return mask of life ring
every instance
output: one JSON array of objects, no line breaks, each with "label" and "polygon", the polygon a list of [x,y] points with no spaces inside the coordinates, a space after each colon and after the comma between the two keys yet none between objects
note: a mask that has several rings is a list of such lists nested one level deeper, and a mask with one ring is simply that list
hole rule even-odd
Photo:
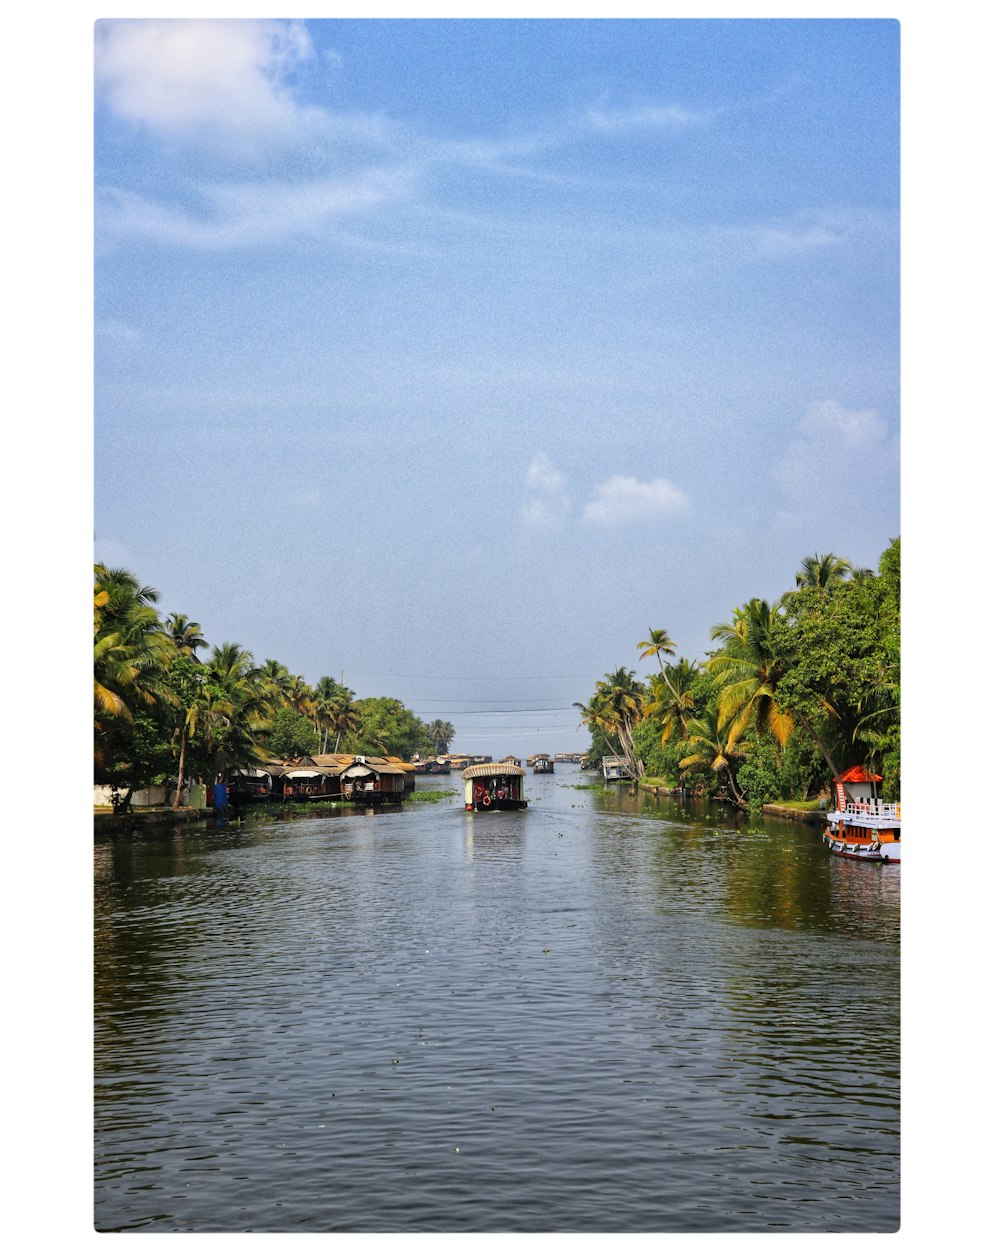
[{"label": "life ring", "polygon": [[483,807],[489,807],[491,803],[491,796],[487,791],[483,796],[481,802]]}]

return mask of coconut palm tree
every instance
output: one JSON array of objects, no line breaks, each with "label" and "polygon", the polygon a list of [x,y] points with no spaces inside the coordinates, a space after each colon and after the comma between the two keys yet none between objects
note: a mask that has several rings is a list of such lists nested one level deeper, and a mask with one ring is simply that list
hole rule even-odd
[{"label": "coconut palm tree", "polygon": [[736,746],[728,727],[723,719],[699,718],[689,722],[686,744],[691,748],[689,754],[679,761],[682,779],[696,769],[708,769],[725,777],[731,801],[741,808],[746,808],[746,796],[737,783],[736,770],[744,753]]},{"label": "coconut palm tree", "polygon": [[605,674],[587,705],[573,704],[582,712],[582,723],[599,729],[610,743],[613,735],[617,739],[620,751],[634,777],[641,777],[643,770],[642,761],[636,756],[634,740],[634,727],[642,717],[646,694],[645,687],[636,678],[634,671],[621,667],[612,673]]},{"label": "coconut palm tree", "polygon": [[811,587],[825,591],[833,585],[848,580],[854,572],[850,562],[831,553],[821,555],[817,553],[813,556],[804,558],[795,577],[796,588]]},{"label": "coconut palm tree", "polygon": [[642,659],[655,656],[662,674],[664,668],[662,657],[675,655],[675,645],[665,629],[649,629],[649,639],[640,642],[636,645]]},{"label": "coconut palm tree", "polygon": [[197,659],[197,651],[208,646],[207,642],[201,632],[201,627],[199,623],[190,621],[186,615],[175,613],[168,616],[163,624],[164,631],[179,653]]},{"label": "coconut palm tree", "polygon": [[433,743],[435,752],[439,755],[447,751],[455,735],[455,727],[449,722],[436,719],[427,727],[429,736]]},{"label": "coconut palm tree", "polygon": [[163,673],[166,654],[166,641],[155,606],[159,594],[151,587],[140,585],[136,577],[124,569],[110,569],[102,564],[94,564],[94,683],[95,731],[99,731],[105,717],[116,716],[131,720],[135,709],[154,706],[163,693]]},{"label": "coconut palm tree", "polygon": [[697,666],[683,658],[676,664],[665,668],[661,674],[653,675],[649,683],[649,692],[644,716],[659,721],[661,730],[661,743],[664,744],[673,737],[675,730],[679,728],[681,737],[686,736],[688,719],[695,708],[693,685],[699,671]]},{"label": "coconut palm tree", "polygon": [[313,714],[317,734],[322,736],[321,750],[324,754],[327,750],[329,733],[336,728],[333,719],[335,712],[343,702],[345,695],[350,701],[351,693],[343,685],[330,676],[322,676],[313,689]]},{"label": "coconut palm tree", "polygon": [[[776,629],[783,613],[783,606],[755,598],[735,611],[733,623],[713,626],[710,637],[723,643],[723,649],[707,660],[706,669],[713,676],[718,692],[719,721],[728,725],[730,746],[734,746],[752,723],[760,733],[772,736],[781,750],[787,743],[796,722],[806,731],[821,752],[834,777],[839,773],[827,747],[803,712],[786,708],[779,699],[778,686],[787,671],[785,662],[776,645]],[[824,702],[824,711],[836,715],[831,705]]]},{"label": "coconut palm tree", "polygon": [[341,692],[328,714],[331,728],[336,732],[335,753],[339,753],[343,740],[357,735],[361,728],[361,717],[353,703],[354,692],[342,686]]}]

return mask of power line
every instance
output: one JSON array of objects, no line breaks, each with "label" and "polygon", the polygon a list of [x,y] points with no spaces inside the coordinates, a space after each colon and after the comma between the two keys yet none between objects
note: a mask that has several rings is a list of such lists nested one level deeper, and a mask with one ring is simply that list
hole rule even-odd
[{"label": "power line", "polygon": [[[527,714],[532,715],[546,713],[563,713],[572,711],[571,707],[563,706],[554,707],[499,709],[495,708],[477,709],[465,709],[458,711],[454,714],[464,717],[487,715],[518,715]],[[418,708],[411,709],[419,715],[422,710]],[[433,715],[440,715],[439,711]]]},{"label": "power line", "polygon": [[[485,678],[478,675],[457,675],[453,673],[445,675],[398,673],[385,673],[347,669],[346,674],[383,678],[413,678],[437,681],[494,681],[493,677]],[[533,675],[511,674],[505,680],[518,681],[593,680],[593,674]]]}]

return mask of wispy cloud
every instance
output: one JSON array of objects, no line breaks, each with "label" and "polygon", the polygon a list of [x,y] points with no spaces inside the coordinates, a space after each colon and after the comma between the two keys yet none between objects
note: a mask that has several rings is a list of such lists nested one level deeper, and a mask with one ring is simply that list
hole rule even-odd
[{"label": "wispy cloud", "polygon": [[710,123],[718,116],[717,111],[709,110],[696,111],[672,105],[649,104],[617,109],[601,106],[592,106],[584,110],[583,116],[587,125],[593,130],[608,135],[646,131],[668,131],[675,132]]},{"label": "wispy cloud", "polygon": [[837,496],[828,489],[833,471],[850,480],[853,497],[865,498],[869,494],[883,495],[891,488],[894,492],[899,472],[899,441],[891,437],[889,424],[874,408],[850,409],[836,401],[831,399],[810,403],[800,424],[799,434],[789,445],[774,470],[774,476],[790,508],[789,516],[814,512],[823,507],[823,501]]},{"label": "wispy cloud", "polygon": [[405,198],[411,191],[411,175],[405,170],[370,170],[352,177],[332,177],[295,183],[271,182],[248,184],[233,183],[198,188],[199,202],[186,206],[161,204],[137,194],[117,190],[105,191],[100,198],[100,220],[103,232],[146,237],[164,243],[202,249],[224,249],[277,243],[293,236],[319,233],[332,223],[370,209],[389,200]]},{"label": "wispy cloud", "polygon": [[639,481],[634,477],[615,474],[611,478],[595,487],[592,499],[587,504],[583,513],[583,521],[598,525],[608,526],[661,519],[684,511],[689,505],[689,497],[666,478],[655,478],[647,482]]},{"label": "wispy cloud", "polygon": [[[318,55],[303,21],[206,19],[102,20],[96,27],[95,77],[98,102],[111,116],[161,142],[174,164],[175,188],[184,185],[185,160],[201,160],[198,176],[187,166],[186,202],[157,200],[149,190],[106,186],[99,189],[97,226],[103,234],[144,236],[177,246],[207,249],[254,246],[317,230],[346,213],[368,212],[405,197],[432,174],[472,168],[502,179],[555,181],[570,186],[582,181],[577,174],[546,161],[549,154],[601,139],[612,144],[628,132],[674,132],[710,121],[711,114],[658,103],[616,108],[601,104],[542,119],[519,133],[443,137],[376,113],[333,111],[305,103],[296,85],[306,73],[339,73],[337,54]],[[261,180],[247,180],[250,168]]]},{"label": "wispy cloud", "polygon": [[520,512],[522,521],[527,527],[543,529],[556,529],[563,525],[568,515],[570,507],[567,476],[555,467],[549,457],[541,451],[535,453],[524,477],[526,496]]}]

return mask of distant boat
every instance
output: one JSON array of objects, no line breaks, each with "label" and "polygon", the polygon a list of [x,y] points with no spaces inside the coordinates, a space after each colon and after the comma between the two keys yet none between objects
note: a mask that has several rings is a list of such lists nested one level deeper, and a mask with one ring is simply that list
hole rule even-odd
[{"label": "distant boat", "polygon": [[883,780],[879,775],[869,773],[858,765],[834,778],[833,789],[836,806],[827,816],[828,825],[823,834],[824,841],[834,854],[842,857],[886,863],[900,863],[901,807],[900,802],[885,802],[878,797],[877,784]]},{"label": "distant boat", "polygon": [[535,757],[532,766],[534,774],[554,773],[554,762],[552,758],[546,754],[542,754]]},{"label": "distant boat", "polygon": [[526,775],[525,770],[516,764],[501,761],[496,763],[483,763],[470,766],[461,773],[464,784],[465,811],[503,811],[527,808],[527,800],[523,798],[523,779]]}]

